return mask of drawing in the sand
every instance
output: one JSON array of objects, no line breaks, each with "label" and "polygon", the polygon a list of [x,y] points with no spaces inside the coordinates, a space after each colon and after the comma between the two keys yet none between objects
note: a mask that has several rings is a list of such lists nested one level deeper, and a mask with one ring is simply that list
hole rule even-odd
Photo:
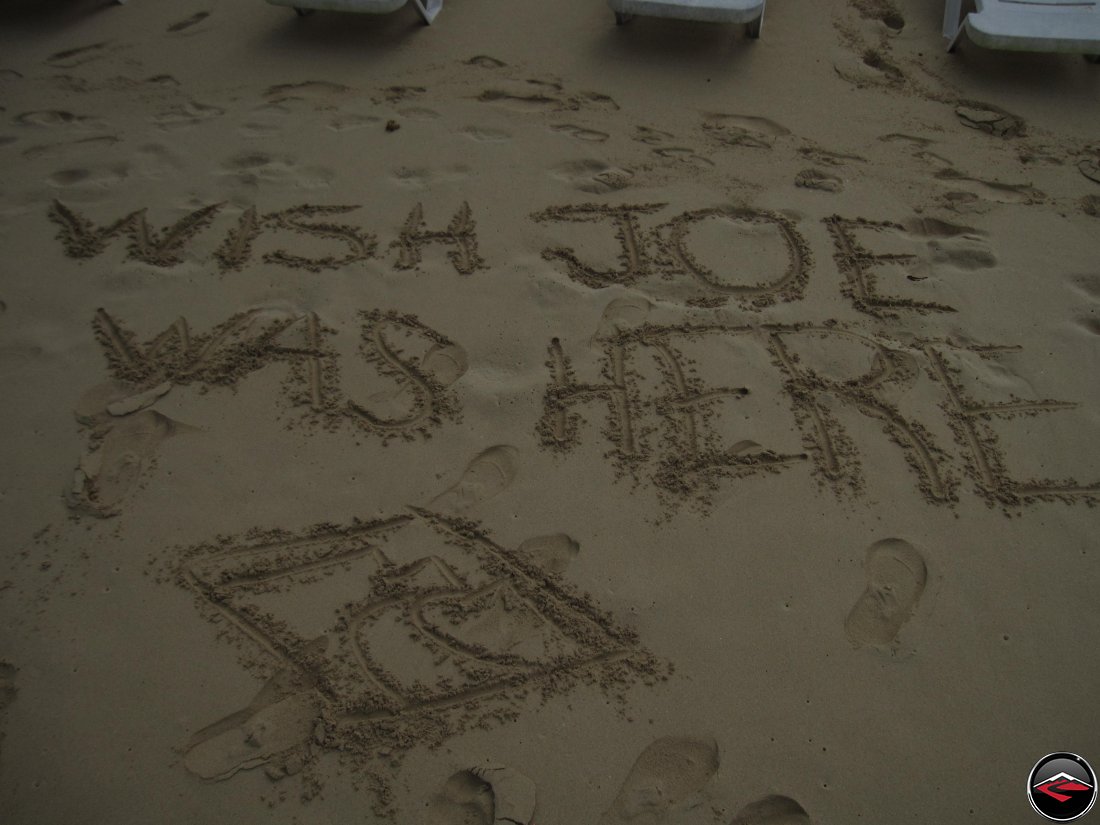
[{"label": "drawing in the sand", "polygon": [[576,551],[569,537],[545,536],[513,551],[495,544],[478,524],[414,507],[391,518],[346,526],[323,525],[303,533],[260,532],[191,549],[176,567],[176,580],[194,593],[201,611],[235,637],[269,680],[249,706],[194,734],[184,762],[193,773],[208,779],[224,779],[243,769],[264,765],[274,777],[299,770],[317,748],[335,748],[367,758],[383,746],[400,752],[416,744],[437,743],[473,724],[508,721],[521,713],[527,695],[553,696],[583,681],[610,690],[662,678],[667,670],[642,649],[636,637],[563,581],[558,573]]}]

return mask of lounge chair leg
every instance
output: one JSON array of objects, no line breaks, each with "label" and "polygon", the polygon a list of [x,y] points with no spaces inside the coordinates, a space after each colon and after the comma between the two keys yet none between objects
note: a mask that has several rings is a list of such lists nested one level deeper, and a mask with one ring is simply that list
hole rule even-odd
[{"label": "lounge chair leg", "polygon": [[415,5],[426,25],[431,25],[435,18],[439,13],[442,7],[443,0],[414,0]]},{"label": "lounge chair leg", "polygon": [[960,26],[954,36],[950,41],[947,48],[947,53],[953,53],[956,51],[965,31],[965,25],[960,25]]},{"label": "lounge chair leg", "polygon": [[746,32],[748,37],[752,39],[758,39],[761,35],[766,4],[762,4],[760,14],[758,18],[747,25]]},{"label": "lounge chair leg", "polygon": [[615,12],[616,22],[617,25],[624,25],[628,23],[633,19],[634,15],[629,13]]},{"label": "lounge chair leg", "polygon": [[314,13],[315,9],[309,9],[298,7],[294,7],[295,11],[299,17],[305,17],[310,15]]}]

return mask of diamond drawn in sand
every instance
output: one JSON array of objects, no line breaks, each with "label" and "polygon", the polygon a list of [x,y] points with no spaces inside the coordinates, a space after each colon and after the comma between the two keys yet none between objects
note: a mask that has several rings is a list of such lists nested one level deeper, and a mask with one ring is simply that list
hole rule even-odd
[{"label": "diamond drawn in sand", "polygon": [[194,734],[183,762],[192,773],[209,780],[226,779],[241,770],[264,765],[272,779],[297,772],[322,748],[364,758],[383,753],[388,759],[417,744],[435,745],[467,728],[514,720],[528,696],[551,697],[585,682],[614,693],[638,681],[651,684],[667,676],[667,668],[640,647],[634,635],[564,582],[541,553],[506,549],[493,542],[476,523],[409,506],[408,512],[387,519],[341,527],[326,524],[301,534],[262,532],[192,549],[177,570],[177,581],[196,593],[201,610],[243,645],[248,659],[270,675],[267,684],[245,708]]}]

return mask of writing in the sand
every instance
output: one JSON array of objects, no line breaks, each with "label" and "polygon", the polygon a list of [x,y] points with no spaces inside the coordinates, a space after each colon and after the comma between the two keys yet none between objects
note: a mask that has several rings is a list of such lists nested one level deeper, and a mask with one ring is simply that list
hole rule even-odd
[{"label": "writing in the sand", "polygon": [[[577,449],[597,418],[607,455],[620,471],[649,484],[665,499],[708,501],[724,479],[805,469],[839,490],[860,491],[865,483],[859,456],[873,450],[893,454],[911,471],[920,491],[933,504],[956,502],[965,477],[975,492],[993,504],[1016,505],[1037,500],[1100,499],[1100,485],[1067,478],[1022,479],[1006,456],[1002,428],[1008,419],[1067,411],[1077,405],[1057,400],[988,397],[979,367],[1021,348],[874,334],[830,320],[812,324],[648,324],[645,307],[619,298],[609,305],[594,342],[603,352],[594,360],[592,347],[553,339],[548,346],[548,381],[536,430],[542,447],[563,453]],[[139,387],[176,383],[228,384],[270,363],[287,364],[286,396],[329,430],[346,422],[386,439],[424,436],[461,414],[461,394],[454,386],[468,366],[464,348],[409,315],[375,309],[362,313],[362,353],[390,386],[354,399],[341,387],[338,352],[327,342],[331,333],[315,314],[251,309],[233,316],[205,335],[193,335],[182,319],[143,345],[104,309],[94,326],[115,377]],[[642,224],[664,204],[613,206],[581,204],[547,209],[531,216],[538,223],[601,222],[612,229],[621,251],[617,269],[599,269],[568,246],[547,246],[542,256],[590,287],[631,284],[654,272],[683,274],[716,293],[699,304],[711,307],[731,298],[751,307],[801,299],[812,264],[807,244],[790,218],[774,212],[721,208],[687,211],[653,227]],[[251,244],[261,231],[289,231],[342,244],[344,254],[309,257],[283,249],[264,255],[265,261],[316,270],[335,268],[373,255],[378,242],[359,227],[325,220],[356,207],[301,206],[261,216],[253,207],[240,214],[215,254],[223,269],[241,268],[250,258]],[[164,230],[151,229],[142,210],[101,226],[56,201],[50,212],[70,255],[101,255],[113,238],[128,236],[130,257],[164,266],[182,260],[188,240],[212,221],[222,205],[204,207]],[[876,266],[908,262],[912,255],[866,249],[860,234],[912,231],[897,224],[831,217],[825,221],[845,283],[843,291],[857,310],[887,319],[901,311],[954,312],[950,305],[886,295],[875,284]],[[787,264],[780,276],[759,284],[734,284],[700,264],[689,243],[690,231],[711,219],[764,233],[785,252]],[[485,266],[477,251],[476,225],[469,204],[462,203],[444,229],[429,230],[420,204],[415,205],[393,243],[396,267],[415,267],[429,245],[442,245],[454,270],[466,276]],[[763,387],[775,387],[792,418],[780,432],[797,433],[797,444],[763,444],[748,438],[730,439],[726,416]],[[742,376],[734,387],[698,367],[700,360],[714,368],[715,353],[725,353],[721,375]],[[961,228],[927,222],[922,231],[943,239],[959,234]],[[860,420],[877,426],[854,428]]]},{"label": "writing in the sand", "polygon": [[[336,248],[328,254],[308,255],[281,248],[262,255],[263,262],[316,272],[336,269],[376,257],[378,244],[376,235],[352,224],[335,222],[332,218],[358,210],[358,205],[319,205],[305,204],[261,215],[254,206],[243,211],[225,233],[213,256],[222,272],[241,270],[254,260],[253,243],[265,232],[288,233],[332,244]],[[200,207],[171,224],[157,229],[149,223],[146,209],[134,210],[117,219],[99,225],[60,201],[54,201],[49,210],[49,218],[59,227],[58,237],[69,257],[92,258],[104,253],[112,241],[126,237],[128,258],[163,268],[182,264],[193,240],[211,225],[225,207],[221,203]],[[444,228],[428,229],[421,204],[414,205],[389,248],[394,251],[394,268],[411,270],[421,263],[425,246],[440,244],[447,248],[447,259],[459,275],[469,275],[486,266],[478,252],[476,226],[469,204],[462,203]]]},{"label": "writing in the sand", "polygon": [[[1017,346],[967,346],[932,340],[903,342],[829,322],[820,325],[800,324],[725,325],[721,324],[643,325],[625,329],[612,326],[596,337],[603,354],[594,363],[587,343],[576,350],[588,363],[583,376],[561,341],[553,338],[548,349],[549,378],[537,431],[543,446],[560,452],[575,450],[595,423],[619,470],[651,485],[665,498],[707,502],[722,479],[807,469],[837,490],[859,492],[865,487],[860,452],[882,448],[894,452],[915,476],[919,489],[932,504],[957,502],[962,475],[970,479],[974,491],[991,503],[1017,505],[1038,500],[1069,500],[1100,497],[1100,483],[1082,484],[1072,479],[1019,479],[1010,466],[999,429],[1009,419],[1074,409],[1077,404],[1049,399],[975,398],[969,392],[985,365]],[[778,431],[799,433],[796,443],[765,444],[723,435],[724,413],[733,413],[757,392],[756,380],[780,389],[794,427],[780,426]],[[719,352],[742,355],[721,358],[720,375],[757,378],[743,385],[720,384],[704,377],[693,354]],[[851,424],[861,419],[877,424],[856,433]],[[934,433],[950,431],[954,452]],[[921,383],[930,384],[928,391],[911,391]],[[769,420],[766,430],[775,432],[775,420]]]}]

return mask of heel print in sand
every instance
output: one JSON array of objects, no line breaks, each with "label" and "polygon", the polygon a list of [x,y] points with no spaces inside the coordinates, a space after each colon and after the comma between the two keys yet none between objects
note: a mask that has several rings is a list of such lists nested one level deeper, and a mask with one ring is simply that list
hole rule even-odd
[{"label": "heel print in sand", "polygon": [[512,483],[518,472],[518,449],[508,445],[498,445],[482,451],[469,463],[457,483],[435,498],[430,505],[433,509],[446,513],[462,513],[479,503],[500,493]]},{"label": "heel print in sand", "polygon": [[452,775],[428,804],[427,825],[492,825],[497,822],[503,825],[529,825],[534,817],[536,802],[536,787],[534,782],[520,772],[503,765],[488,763],[481,766],[459,771]]},{"label": "heel print in sand", "polygon": [[698,739],[686,737],[665,737],[656,740],[644,749],[635,762],[612,804],[600,820],[600,825],[616,825],[629,822],[641,825],[654,825],[664,821],[671,810],[681,805],[703,790],[717,771],[719,764],[718,744],[712,739]]},{"label": "heel print in sand", "polygon": [[799,803],[789,797],[778,795],[771,795],[745,805],[731,821],[729,825],[812,825],[809,816]]},{"label": "heel print in sand", "polygon": [[847,617],[845,627],[849,639],[857,647],[871,646],[886,647],[894,643],[902,627],[916,608],[926,584],[927,570],[922,556],[913,546],[901,539],[891,538],[877,542],[869,548],[865,566],[867,577],[867,586]]},{"label": "heel print in sand", "polygon": [[154,461],[159,445],[168,438],[194,429],[149,408],[172,388],[166,383],[147,391],[136,391],[112,383],[97,387],[85,394],[78,405],[75,416],[90,430],[90,445],[75,471],[73,485],[68,496],[69,506],[76,510],[102,517],[116,515],[127,496],[138,483],[144,470]]}]

